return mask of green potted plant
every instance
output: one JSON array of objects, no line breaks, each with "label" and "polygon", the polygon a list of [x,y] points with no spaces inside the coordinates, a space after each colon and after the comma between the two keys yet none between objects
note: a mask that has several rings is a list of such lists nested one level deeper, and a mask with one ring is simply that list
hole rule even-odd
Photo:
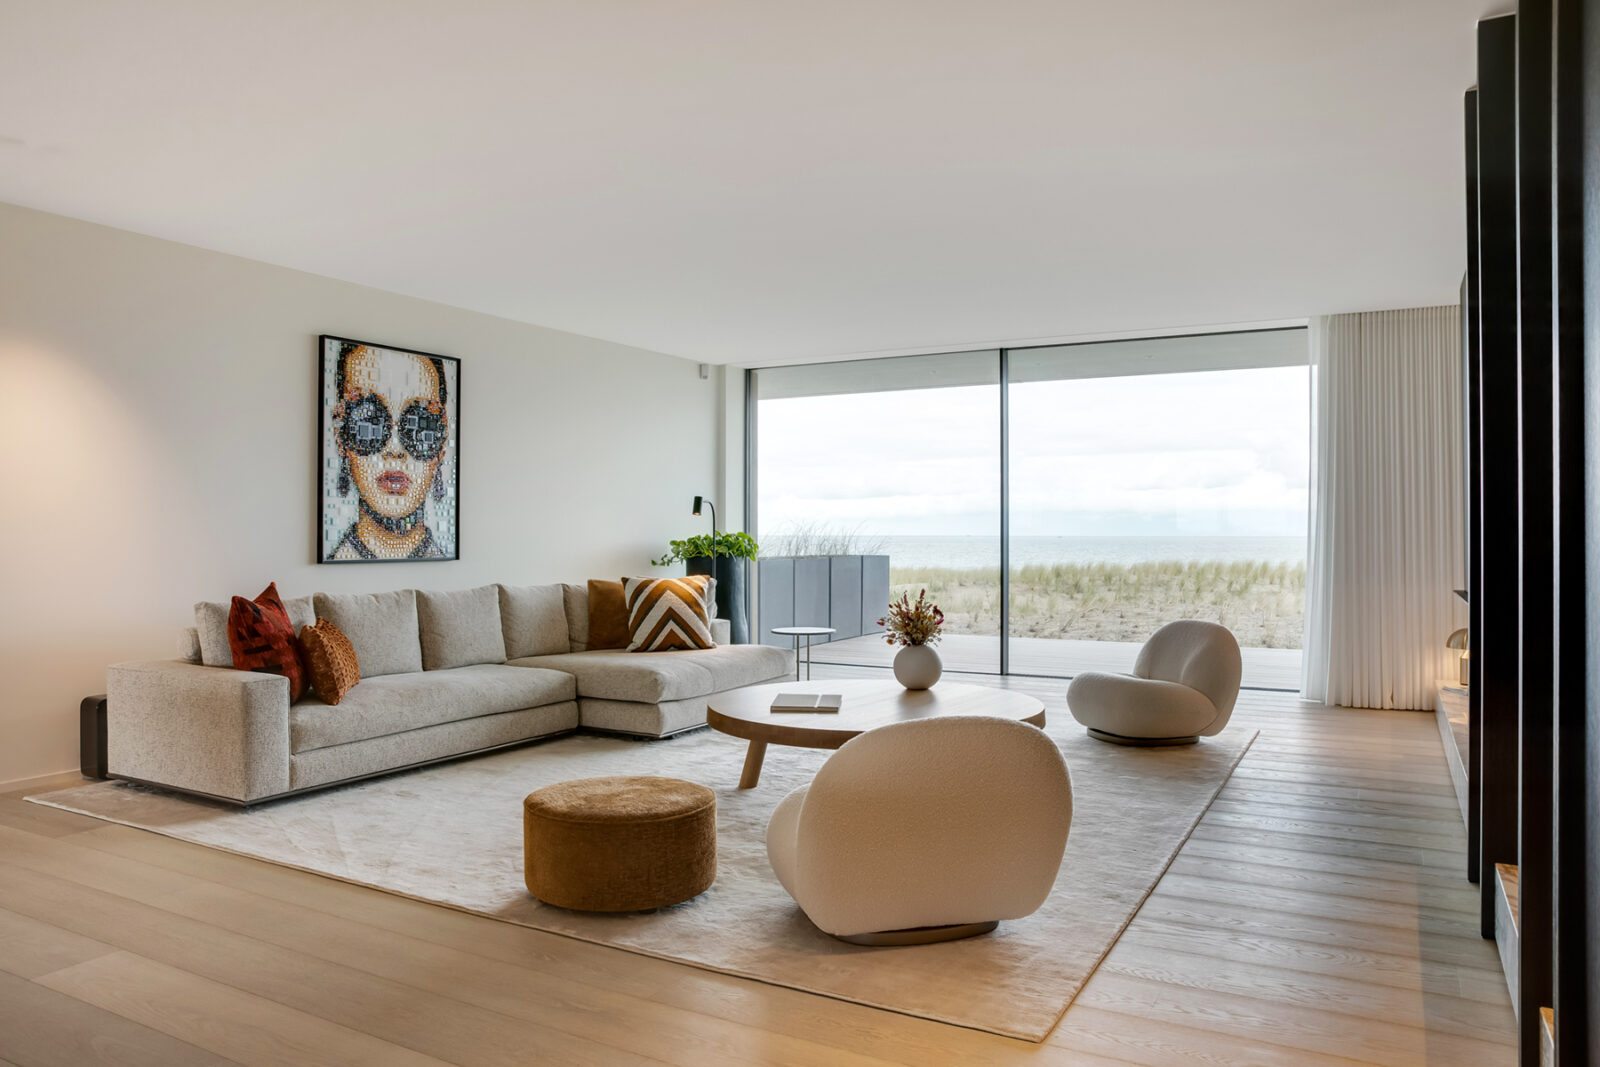
[{"label": "green potted plant", "polygon": [[758,551],[757,542],[745,532],[719,531],[712,534],[695,535],[684,539],[670,541],[668,551],[662,558],[651,561],[653,566],[669,566],[681,561],[685,564],[686,574],[710,574],[716,581],[717,615],[729,621],[732,644],[750,643],[745,606],[745,561],[755,558]]}]

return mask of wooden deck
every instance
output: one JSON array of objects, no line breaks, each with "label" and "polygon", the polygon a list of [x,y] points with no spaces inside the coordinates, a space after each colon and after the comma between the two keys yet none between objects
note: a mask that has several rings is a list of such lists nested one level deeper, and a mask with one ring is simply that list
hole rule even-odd
[{"label": "wooden deck", "polygon": [[[1010,673],[1017,675],[1068,678],[1085,671],[1130,672],[1141,643],[1013,637],[1010,644]],[[1297,649],[1243,648],[1243,687],[1299,692],[1302,653]],[[967,635],[945,635],[937,646],[947,671],[998,674],[999,638]],[[813,664],[889,667],[896,649],[886,644],[881,635],[870,635],[812,645]]]},{"label": "wooden deck", "polygon": [[[1515,1063],[1514,1021],[1494,945],[1477,935],[1478,895],[1463,877],[1465,840],[1433,715],[1304,706],[1288,694],[1246,691],[1229,728],[1261,730],[1258,740],[1124,934],[1045,1044],[1037,1045],[921,1020],[517,927],[0,796],[0,1064],[464,1064],[593,1063],[905,1065],[1060,1064],[1486,1065]],[[1065,714],[1062,687],[1053,680],[966,678],[1037,694],[1051,716]],[[863,676],[864,669],[822,667],[818,675]],[[660,743],[662,773],[671,773],[671,742]]]}]

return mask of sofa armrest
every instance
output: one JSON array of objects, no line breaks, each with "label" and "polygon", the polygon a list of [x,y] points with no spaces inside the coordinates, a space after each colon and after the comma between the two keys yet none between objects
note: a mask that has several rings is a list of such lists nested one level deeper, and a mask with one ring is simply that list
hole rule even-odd
[{"label": "sofa armrest", "polygon": [[116,663],[107,669],[107,764],[109,773],[246,803],[289,790],[289,680],[278,675],[172,661]]},{"label": "sofa armrest", "polygon": [[711,636],[718,646],[731,643],[731,621],[721,618],[713,618],[709,620]]}]

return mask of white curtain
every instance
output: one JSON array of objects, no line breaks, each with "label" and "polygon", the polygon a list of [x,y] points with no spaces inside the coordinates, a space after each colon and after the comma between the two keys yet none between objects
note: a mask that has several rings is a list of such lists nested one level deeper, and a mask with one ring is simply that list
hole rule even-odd
[{"label": "white curtain", "polygon": [[1464,582],[1463,406],[1459,307],[1447,306],[1324,317],[1311,322],[1313,439],[1302,697],[1350,707],[1432,709],[1439,680],[1456,677],[1458,655],[1444,647],[1451,630],[1465,624],[1465,608],[1452,591]]}]

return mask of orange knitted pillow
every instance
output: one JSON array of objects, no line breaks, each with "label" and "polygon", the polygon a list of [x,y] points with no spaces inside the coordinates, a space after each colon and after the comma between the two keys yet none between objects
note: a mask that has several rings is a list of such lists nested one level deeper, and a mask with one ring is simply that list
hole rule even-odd
[{"label": "orange knitted pillow", "polygon": [[314,624],[303,629],[300,639],[306,655],[308,671],[318,696],[325,704],[338,705],[344,697],[361,680],[357,657],[347,636],[330,621],[319,618]]}]

